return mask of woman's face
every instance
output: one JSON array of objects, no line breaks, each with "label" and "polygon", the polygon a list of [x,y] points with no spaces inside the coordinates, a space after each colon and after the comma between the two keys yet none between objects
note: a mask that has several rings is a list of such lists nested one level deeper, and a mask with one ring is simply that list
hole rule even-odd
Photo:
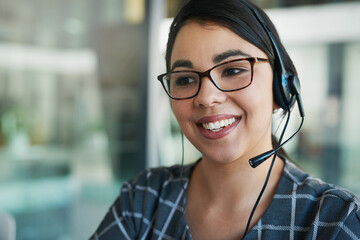
[{"label": "woman's face", "polygon": [[[230,162],[241,159],[247,160],[272,148],[271,143],[271,130],[272,114],[274,106],[272,88],[272,70],[269,63],[255,63],[252,84],[244,89],[232,92],[223,92],[216,88],[208,77],[202,78],[200,93],[193,98],[182,100],[171,100],[173,112],[184,134],[202,154],[204,158],[223,163]],[[231,60],[250,56],[255,57],[267,58],[264,52],[240,37],[225,27],[213,24],[202,25],[194,21],[190,21],[180,29],[173,47],[170,65],[173,71],[177,70],[188,70],[205,71],[220,63]],[[211,124],[225,126],[220,129],[209,130],[205,128],[213,127]]]}]

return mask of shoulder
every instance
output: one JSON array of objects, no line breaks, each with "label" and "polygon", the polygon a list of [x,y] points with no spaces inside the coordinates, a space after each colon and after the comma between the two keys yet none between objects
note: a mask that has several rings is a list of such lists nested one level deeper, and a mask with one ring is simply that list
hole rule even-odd
[{"label": "shoulder", "polygon": [[159,190],[166,187],[170,184],[175,182],[176,183],[181,182],[181,180],[186,181],[188,177],[187,172],[191,166],[191,165],[184,166],[183,170],[180,165],[173,165],[175,166],[165,167],[149,168],[138,174],[135,178],[131,179],[123,184],[123,189],[128,189],[133,191],[140,190],[144,187],[148,187],[158,191]]},{"label": "shoulder", "polygon": [[[183,167],[178,166],[151,168],[145,170],[132,179],[126,182],[122,185],[121,192],[111,207],[102,221],[96,232],[91,239],[114,239],[114,236],[119,239],[139,239],[139,235],[148,238],[152,236],[159,237],[162,229],[169,224],[173,227],[176,221],[168,217],[171,210],[175,209],[182,213],[182,201],[178,200],[184,195],[183,188],[187,184],[188,178],[195,164],[191,164]],[[176,228],[169,228],[171,231]],[[171,234],[175,236],[177,232]]]},{"label": "shoulder", "polygon": [[305,173],[294,165],[293,163],[286,161],[283,177],[292,186],[291,194],[296,204],[297,219],[301,219],[307,225],[315,226],[316,229],[322,229],[328,233],[332,231],[337,232],[338,236],[344,233],[347,237],[351,236],[351,239],[358,239],[360,236],[360,202],[358,196],[347,190],[313,177]]},{"label": "shoulder", "polygon": [[[158,206],[158,202],[166,201],[170,201],[174,202],[186,186],[193,167],[195,163],[183,167],[176,165],[168,167],[164,167],[150,168],[145,170],[132,179],[124,183],[122,187],[120,196],[123,201],[128,203],[136,208],[147,206],[148,207],[154,207]],[[133,209],[137,211],[141,209]]]},{"label": "shoulder", "polygon": [[358,207],[360,206],[360,202],[357,196],[351,192],[345,189],[329,183],[327,183],[318,178],[313,177],[299,169],[292,163],[287,161],[284,170],[284,177],[290,182],[294,184],[293,188],[297,191],[298,194],[307,194],[313,200],[324,200],[327,198],[346,204],[352,203]]}]

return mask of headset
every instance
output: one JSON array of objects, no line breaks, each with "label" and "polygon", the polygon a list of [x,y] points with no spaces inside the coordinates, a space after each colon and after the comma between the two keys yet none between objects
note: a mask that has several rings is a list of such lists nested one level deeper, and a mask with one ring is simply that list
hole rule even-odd
[{"label": "headset", "polygon": [[302,126],[304,119],[305,114],[300,92],[301,92],[300,82],[298,76],[286,70],[278,47],[276,43],[273,35],[271,31],[261,16],[257,9],[245,0],[242,2],[249,8],[264,30],[269,38],[273,47],[274,55],[273,86],[273,92],[274,98],[279,107],[290,113],[292,107],[296,101],[298,105],[300,115],[302,119],[300,126],[296,132],[292,136],[282,143],[280,142],[279,146],[275,150],[270,150],[249,160],[249,164],[254,168],[261,164],[263,162],[278,151],[279,149],[291,139],[299,132]]}]

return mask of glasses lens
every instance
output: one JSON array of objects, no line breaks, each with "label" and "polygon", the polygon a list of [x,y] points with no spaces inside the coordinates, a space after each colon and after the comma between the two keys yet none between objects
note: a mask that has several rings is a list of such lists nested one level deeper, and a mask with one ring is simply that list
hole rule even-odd
[{"label": "glasses lens", "polygon": [[240,60],[220,65],[211,70],[210,74],[212,78],[222,90],[234,90],[244,88],[251,84],[252,76],[252,67],[250,62],[246,60]]},{"label": "glasses lens", "polygon": [[197,73],[182,71],[184,72],[176,72],[168,74],[165,75],[162,79],[163,84],[167,92],[171,97],[176,98],[186,98],[194,96],[197,92],[199,87],[199,77]]}]

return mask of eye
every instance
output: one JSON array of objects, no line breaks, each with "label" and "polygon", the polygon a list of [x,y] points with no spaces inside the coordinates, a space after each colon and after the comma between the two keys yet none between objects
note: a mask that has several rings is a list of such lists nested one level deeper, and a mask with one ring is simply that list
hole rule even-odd
[{"label": "eye", "polygon": [[184,75],[185,76],[180,76],[176,77],[174,82],[176,87],[188,86],[192,84],[194,84],[198,81],[192,76],[188,76]]},{"label": "eye", "polygon": [[223,70],[221,75],[223,76],[221,77],[225,77],[229,76],[229,77],[238,75],[247,71],[248,71],[248,69],[241,67],[230,67],[232,68],[227,68]]}]

